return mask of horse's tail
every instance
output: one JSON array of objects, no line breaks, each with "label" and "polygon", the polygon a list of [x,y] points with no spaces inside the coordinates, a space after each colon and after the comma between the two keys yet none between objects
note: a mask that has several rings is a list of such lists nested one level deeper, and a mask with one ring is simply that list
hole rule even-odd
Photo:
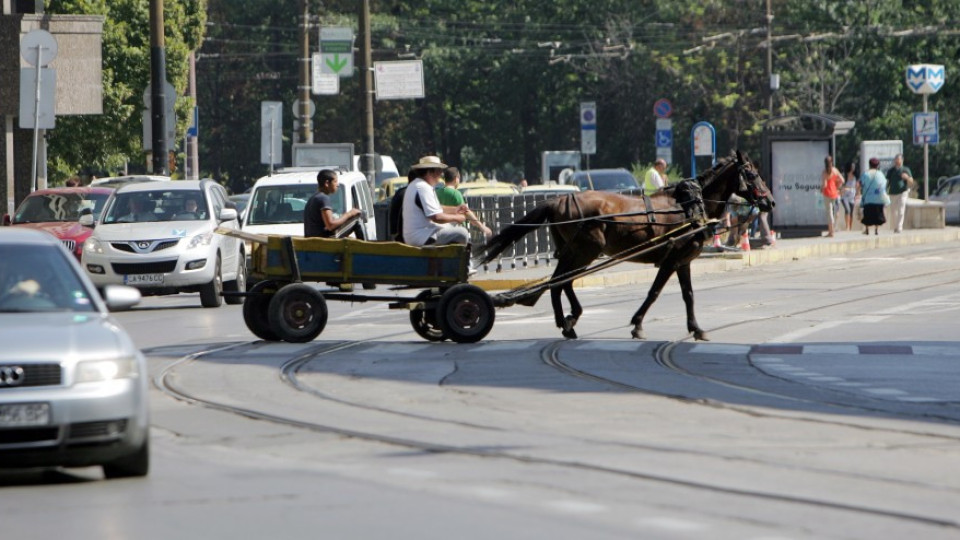
[{"label": "horse's tail", "polygon": [[491,238],[485,245],[480,248],[482,255],[480,259],[481,264],[489,262],[525,235],[535,230],[536,226],[546,222],[551,214],[552,206],[551,201],[545,201],[514,223],[510,225]]}]

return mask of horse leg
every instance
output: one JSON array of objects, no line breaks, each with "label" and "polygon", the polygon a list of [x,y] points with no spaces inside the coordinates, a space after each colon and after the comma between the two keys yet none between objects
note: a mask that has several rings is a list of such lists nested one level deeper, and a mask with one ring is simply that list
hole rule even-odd
[{"label": "horse leg", "polygon": [[689,264],[685,264],[677,268],[677,276],[681,287],[682,295],[686,307],[687,323],[688,331],[692,333],[695,340],[710,341],[706,333],[697,323],[694,312],[694,297],[691,278],[691,273]]},{"label": "horse leg", "polygon": [[[564,337],[568,339],[578,339],[574,327],[584,311],[574,291],[573,282],[570,281],[561,285],[557,285],[550,288],[551,300],[554,311],[556,326],[560,328]],[[572,271],[578,270],[590,264],[600,254],[600,248],[592,249],[584,247],[574,256],[563,257],[558,262],[553,278],[564,276]],[[561,293],[565,294],[570,304],[571,313],[565,317],[561,297]]]},{"label": "horse leg", "polygon": [[641,306],[631,319],[631,324],[635,325],[631,333],[632,337],[636,339],[645,339],[645,334],[642,328],[642,322],[648,310],[657,299],[666,283],[676,269],[673,263],[669,263],[665,261],[661,266],[648,292],[647,297]]}]

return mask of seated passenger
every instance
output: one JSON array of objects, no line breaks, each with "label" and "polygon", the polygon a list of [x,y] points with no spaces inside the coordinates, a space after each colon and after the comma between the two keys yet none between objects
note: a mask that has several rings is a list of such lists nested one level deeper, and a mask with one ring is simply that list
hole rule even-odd
[{"label": "seated passenger", "polygon": [[457,244],[468,244],[469,234],[466,228],[453,226],[467,222],[469,210],[465,204],[457,206],[441,206],[438,200],[435,188],[447,166],[436,156],[427,156],[411,167],[410,182],[404,196],[402,209],[403,221],[402,237],[405,243],[415,246]]},{"label": "seated passenger", "polygon": [[[317,176],[318,190],[307,202],[303,213],[304,231],[304,237],[321,237],[332,238],[336,236],[337,229],[341,227],[352,219],[361,215],[361,211],[357,208],[350,209],[339,217],[335,217],[333,204],[330,196],[338,191],[339,181],[336,171],[325,169],[319,172]],[[359,222],[350,230],[359,238],[363,237],[362,226]]]}]

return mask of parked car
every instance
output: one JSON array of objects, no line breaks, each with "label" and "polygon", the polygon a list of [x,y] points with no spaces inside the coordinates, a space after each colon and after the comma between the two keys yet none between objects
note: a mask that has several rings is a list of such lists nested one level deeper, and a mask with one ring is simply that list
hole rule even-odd
[{"label": "parked car", "polygon": [[490,195],[514,195],[519,193],[519,188],[514,184],[507,182],[485,181],[483,182],[470,182],[460,183],[456,188],[465,196]]},{"label": "parked car", "polygon": [[568,178],[566,183],[577,187],[581,190],[616,191],[622,191],[640,188],[640,185],[631,172],[622,168],[614,169],[597,169],[576,171]]},{"label": "parked car", "polygon": [[12,227],[0,229],[0,344],[0,456],[0,468],[101,466],[106,478],[146,476],[149,469],[148,373],[144,357],[107,309],[126,309],[140,301],[140,293],[131,287],[107,285],[100,296],[75,259],[53,236],[36,230]]},{"label": "parked car", "polygon": [[[118,188],[108,202],[83,250],[81,264],[97,287],[103,287],[109,284],[124,284],[136,287],[145,295],[177,294],[183,292],[199,292],[203,307],[218,307],[223,303],[222,291],[241,292],[246,290],[246,269],[243,243],[235,237],[213,232],[218,228],[239,229],[238,212],[228,204],[225,188],[211,180],[191,181],[131,183]],[[227,295],[226,302],[232,304],[241,304],[244,297]],[[196,202],[196,209],[191,211],[189,201]]]},{"label": "parked car", "polygon": [[250,197],[250,193],[242,193],[228,196],[228,200],[234,203],[235,205],[241,221],[242,222],[245,215],[246,208],[249,202]]},{"label": "parked car", "polygon": [[533,184],[522,188],[520,192],[524,194],[531,193],[537,193],[551,195],[556,195],[579,192],[580,190],[577,186],[566,184],[561,184],[553,182],[545,184]]},{"label": "parked car", "polygon": [[171,178],[167,176],[151,175],[125,175],[123,176],[99,178],[92,181],[90,185],[93,186],[117,188],[123,185],[131,183],[162,181],[171,181]]},{"label": "parked car", "polygon": [[939,180],[936,189],[931,191],[930,200],[944,203],[945,209],[945,219],[948,224],[960,224],[960,175]]},{"label": "parked car", "polygon": [[2,225],[43,230],[57,237],[64,245],[79,260],[81,255],[83,244],[93,231],[92,227],[80,225],[78,221],[82,212],[89,210],[95,218],[100,214],[113,189],[106,187],[72,187],[68,188],[49,188],[35,191],[22,201],[13,216],[7,214],[3,216]]},{"label": "parked car", "polygon": [[409,181],[407,177],[398,177],[386,178],[381,182],[376,189],[377,201],[391,200],[399,189],[407,185]]}]

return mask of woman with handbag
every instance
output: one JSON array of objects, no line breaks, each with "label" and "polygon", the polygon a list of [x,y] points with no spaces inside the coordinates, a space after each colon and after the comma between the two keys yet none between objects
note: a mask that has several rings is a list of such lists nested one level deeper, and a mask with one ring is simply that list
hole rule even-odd
[{"label": "woman with handbag", "polygon": [[870,226],[874,226],[874,234],[878,236],[878,228],[886,222],[884,211],[885,206],[891,203],[886,191],[886,176],[879,171],[880,161],[876,158],[869,158],[869,170],[861,175],[859,186],[863,215],[861,222],[865,227],[863,234],[868,235]]},{"label": "woman with handbag", "polygon": [[837,201],[840,195],[840,188],[843,184],[843,179],[841,173],[834,165],[833,156],[827,155],[824,161],[824,170],[821,175],[821,191],[823,196],[828,225],[828,237],[833,237],[834,233],[836,217]]}]

